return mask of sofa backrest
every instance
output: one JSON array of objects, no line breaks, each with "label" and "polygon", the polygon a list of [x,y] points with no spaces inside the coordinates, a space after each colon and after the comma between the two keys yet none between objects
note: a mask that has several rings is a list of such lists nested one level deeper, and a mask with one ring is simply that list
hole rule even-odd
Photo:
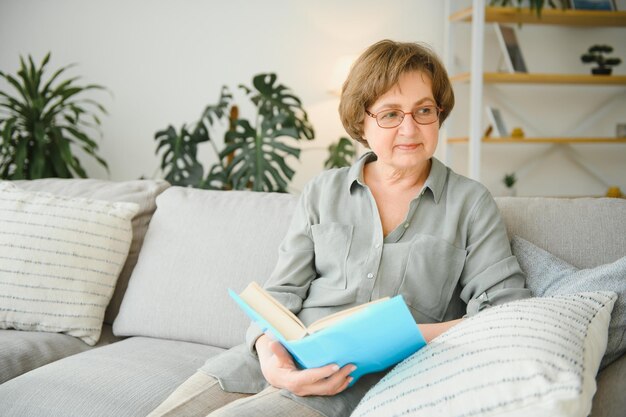
[{"label": "sofa backrest", "polygon": [[200,343],[227,348],[243,342],[249,320],[228,295],[229,287],[238,293],[252,280],[261,284],[269,277],[277,260],[278,248],[290,222],[297,195],[240,191],[213,191],[176,187],[171,187],[157,198],[157,209],[153,217],[137,264],[132,276],[118,316],[113,327],[116,336],[146,336]]},{"label": "sofa backrest", "polygon": [[517,235],[531,242],[567,262],[579,268],[588,268],[612,262],[626,255],[626,199],[606,198],[546,198],[498,197],[496,201],[507,227],[509,238]]}]

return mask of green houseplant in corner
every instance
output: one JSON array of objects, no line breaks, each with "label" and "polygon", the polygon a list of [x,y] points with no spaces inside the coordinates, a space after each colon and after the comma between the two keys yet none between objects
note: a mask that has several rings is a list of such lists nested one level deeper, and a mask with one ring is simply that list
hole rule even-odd
[{"label": "green houseplant in corner", "polygon": [[49,79],[44,80],[44,71],[50,59],[49,52],[38,67],[29,55],[27,62],[20,56],[20,68],[15,76],[0,71],[0,77],[18,93],[14,96],[0,89],[0,179],[32,179],[50,177],[70,178],[75,176],[88,177],[72,148],[77,146],[93,157],[108,170],[106,162],[97,154],[98,146],[93,137],[93,133],[100,133],[100,121],[99,114],[106,114],[106,108],[91,98],[86,98],[84,93],[90,90],[104,90],[102,86],[92,84],[86,85],[76,85],[77,77],[61,80],[57,79],[71,66],[65,66],[55,71]]},{"label": "green houseplant in corner", "polygon": [[[314,130],[300,101],[289,88],[277,82],[277,76],[272,73],[254,75],[252,86],[239,85],[256,109],[253,119],[241,118],[236,104],[228,88],[224,86],[217,104],[206,106],[199,121],[190,126],[183,125],[178,131],[172,126],[156,133],[157,153],[162,152],[161,165],[166,180],[173,184],[201,188],[226,190],[235,189],[249,189],[254,191],[285,192],[295,172],[288,164],[288,157],[299,159],[300,151],[289,138],[296,141],[314,139]],[[197,157],[198,145],[204,142],[210,142],[217,160],[205,173],[204,167]],[[213,138],[219,130],[220,123],[229,127],[224,132],[223,148],[219,150]]]}]

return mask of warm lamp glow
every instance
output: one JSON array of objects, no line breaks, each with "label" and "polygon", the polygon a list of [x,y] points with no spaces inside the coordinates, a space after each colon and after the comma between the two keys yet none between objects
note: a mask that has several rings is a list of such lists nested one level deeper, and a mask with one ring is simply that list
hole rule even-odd
[{"label": "warm lamp glow", "polygon": [[356,60],[357,56],[355,55],[343,55],[337,59],[333,67],[333,68],[329,84],[329,91],[332,95],[340,96],[341,92],[342,86],[349,72],[353,62]]}]

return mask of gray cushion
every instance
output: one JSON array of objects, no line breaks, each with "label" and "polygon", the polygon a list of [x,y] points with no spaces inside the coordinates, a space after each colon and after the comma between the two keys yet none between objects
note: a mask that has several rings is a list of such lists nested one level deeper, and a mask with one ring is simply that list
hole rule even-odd
[{"label": "gray cushion", "polygon": [[[62,358],[91,349],[91,347],[78,339],[61,333],[35,332],[29,332],[14,330],[0,330],[0,384],[24,373]],[[119,339],[112,335],[111,325],[103,325],[102,334],[98,343],[95,347],[103,346]]]},{"label": "gray cushion", "polygon": [[67,197],[78,197],[117,202],[131,202],[139,204],[139,212],[132,218],[133,238],[127,259],[118,279],[115,291],[105,314],[104,323],[112,324],[117,314],[132,271],[136,263],[150,219],[156,208],[155,197],[170,185],[166,182],[161,180],[137,180],[121,182],[116,182],[93,179],[43,179],[28,181],[14,181],[21,189],[31,191],[42,191]]},{"label": "gray cushion", "polygon": [[593,268],[580,270],[520,237],[516,236],[512,240],[512,250],[526,276],[527,286],[535,297],[569,294],[585,291],[607,290],[617,293],[618,297],[613,310],[609,328],[609,337],[606,352],[602,361],[601,370],[626,352],[626,256],[610,264],[603,265]]},{"label": "gray cushion", "polygon": [[172,392],[201,366],[208,357],[222,351],[217,348],[197,344],[144,338],[131,338],[102,348],[90,350],[49,364],[0,385],[0,401],[2,417],[101,417],[105,416],[126,417],[145,416],[156,407]]},{"label": "gray cushion", "polygon": [[570,264],[579,268],[587,268],[612,262],[626,255],[626,199],[606,198],[578,198],[574,199],[550,198],[498,197],[496,201],[506,224],[509,237],[516,235],[532,242]]},{"label": "gray cushion", "polygon": [[113,327],[116,335],[129,336],[146,336],[202,343],[227,348],[243,342],[249,321],[228,295],[227,288],[240,292],[249,281],[265,282],[272,270],[278,255],[278,247],[289,224],[296,197],[286,194],[237,191],[211,191],[177,187],[171,187],[157,198],[157,207],[118,316]]}]

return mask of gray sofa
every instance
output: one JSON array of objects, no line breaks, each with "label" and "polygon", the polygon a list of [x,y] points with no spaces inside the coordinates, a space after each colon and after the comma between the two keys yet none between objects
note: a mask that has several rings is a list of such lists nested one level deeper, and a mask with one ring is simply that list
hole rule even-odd
[{"label": "gray sofa", "polygon": [[[297,197],[293,195],[243,192],[219,192],[172,187],[161,181],[110,182],[95,180],[39,180],[15,182],[21,189],[43,191],[66,196],[139,203],[139,211],[133,220],[133,242],[104,321],[103,333],[99,343],[92,347],[73,337],[57,333],[0,330],[0,415],[8,417],[47,416],[145,416],[211,357],[243,341],[248,319],[227,296],[227,289],[241,290],[250,280],[262,282],[269,274],[276,260],[278,245],[286,229]],[[586,268],[614,261],[626,255],[626,199],[565,199],[508,197],[497,199],[510,236],[518,235],[577,267]],[[597,375],[598,389],[593,401],[592,417],[623,416],[626,405],[623,389],[626,384],[626,357],[622,357]]]}]

